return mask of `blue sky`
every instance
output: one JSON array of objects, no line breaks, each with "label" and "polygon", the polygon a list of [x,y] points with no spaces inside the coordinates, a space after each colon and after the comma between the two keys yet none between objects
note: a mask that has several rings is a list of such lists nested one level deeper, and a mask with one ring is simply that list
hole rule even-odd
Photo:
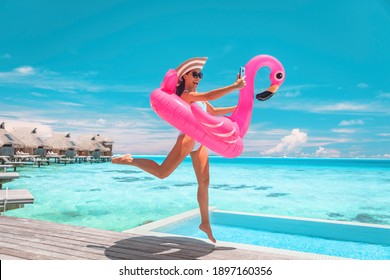
[{"label": "blue sky", "polygon": [[[0,122],[4,121],[7,128],[18,126],[38,127],[38,132],[47,136],[54,132],[70,132],[75,139],[79,134],[96,133],[115,138],[114,151],[118,153],[129,152],[136,154],[167,154],[177,137],[177,131],[161,120],[150,108],[149,97],[152,90],[158,87],[166,71],[191,57],[206,55],[209,59],[203,70],[205,75],[197,90],[205,91],[233,83],[239,67],[258,54],[270,54],[281,61],[286,71],[286,79],[276,96],[265,102],[255,101],[251,126],[246,138],[243,156],[368,157],[390,157],[390,2],[384,0],[362,1],[264,1],[151,1],[99,0],[92,1],[58,0],[1,0],[0,8]],[[268,88],[267,69],[260,69],[255,82],[255,92]],[[218,106],[231,106],[237,102],[239,92],[234,92],[211,104]]]}]

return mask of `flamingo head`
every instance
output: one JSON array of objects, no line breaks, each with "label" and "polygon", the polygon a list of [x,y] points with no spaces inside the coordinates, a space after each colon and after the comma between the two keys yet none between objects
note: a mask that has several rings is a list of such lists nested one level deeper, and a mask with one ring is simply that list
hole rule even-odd
[{"label": "flamingo head", "polygon": [[284,81],[285,77],[285,72],[283,67],[278,61],[272,65],[270,65],[271,71],[270,77],[271,85],[266,91],[256,94],[256,98],[261,101],[264,101],[272,97],[276,92]]}]

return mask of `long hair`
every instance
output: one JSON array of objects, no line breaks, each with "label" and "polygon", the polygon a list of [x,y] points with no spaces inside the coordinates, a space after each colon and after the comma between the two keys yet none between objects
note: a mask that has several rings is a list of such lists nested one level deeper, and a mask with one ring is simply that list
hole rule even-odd
[{"label": "long hair", "polygon": [[185,88],[185,81],[182,77],[182,81],[177,85],[176,90],[176,94],[180,97],[183,92]]}]

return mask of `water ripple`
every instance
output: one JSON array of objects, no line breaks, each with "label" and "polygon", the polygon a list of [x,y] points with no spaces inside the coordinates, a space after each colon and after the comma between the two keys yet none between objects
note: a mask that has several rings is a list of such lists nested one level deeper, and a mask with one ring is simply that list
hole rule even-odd
[{"label": "water ripple", "polygon": [[271,193],[266,196],[268,197],[274,197],[272,198],[281,197],[287,196],[290,194],[288,193]]},{"label": "water ripple", "polygon": [[376,219],[375,216],[376,215],[372,215],[365,213],[360,213],[350,220],[364,223],[382,224],[386,223],[384,221],[380,219]]},{"label": "water ripple", "polygon": [[196,183],[177,183],[179,184],[175,184],[172,186],[179,187],[185,187],[194,186],[198,184]]},{"label": "water ripple", "polygon": [[136,170],[106,170],[102,172],[111,173],[116,173],[127,174],[131,174],[142,173],[142,171]]},{"label": "water ripple", "polygon": [[128,183],[144,181],[153,181],[154,179],[155,178],[147,177],[111,177],[115,180],[119,182],[123,182]]}]

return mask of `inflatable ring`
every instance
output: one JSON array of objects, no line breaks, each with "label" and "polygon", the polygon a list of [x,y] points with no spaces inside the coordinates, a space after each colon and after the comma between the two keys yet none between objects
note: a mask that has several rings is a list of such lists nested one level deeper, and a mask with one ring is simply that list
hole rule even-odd
[{"label": "inflatable ring", "polygon": [[281,63],[274,57],[267,55],[258,55],[250,60],[245,66],[246,70],[246,86],[240,90],[239,98],[237,106],[234,112],[229,116],[213,116],[202,110],[196,103],[188,104],[181,98],[175,94],[178,77],[176,71],[172,69],[168,70],[160,87],[152,92],[150,99],[152,109],[164,120],[184,133],[213,151],[225,157],[231,158],[239,156],[243,150],[243,139],[249,127],[252,115],[252,111],[254,102],[254,82],[255,76],[258,70],[263,67],[269,67],[271,71],[270,77],[271,85],[267,91],[257,95],[258,100],[265,100],[272,96],[283,82],[285,78],[285,72]]}]

